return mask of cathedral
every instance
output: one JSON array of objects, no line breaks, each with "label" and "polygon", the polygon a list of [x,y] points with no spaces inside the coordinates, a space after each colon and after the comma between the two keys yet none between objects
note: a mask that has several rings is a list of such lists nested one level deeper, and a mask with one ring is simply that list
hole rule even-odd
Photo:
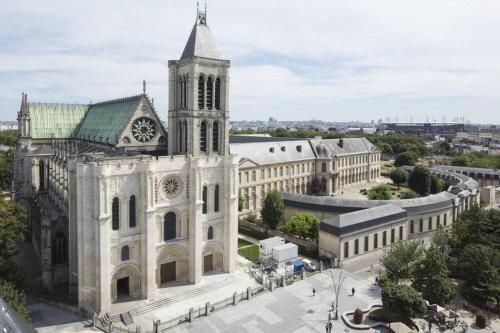
[{"label": "cathedral", "polygon": [[93,104],[52,104],[31,102],[23,93],[18,119],[20,137],[15,150],[14,185],[16,199],[28,209],[30,234],[41,269],[41,286],[47,292],[67,294],[83,312],[107,312],[114,301],[136,299],[153,299],[160,288],[167,288],[175,281],[196,284],[202,281],[205,274],[213,271],[230,272],[234,270],[237,254],[238,176],[239,158],[229,153],[229,75],[230,61],[223,59],[217,49],[207,22],[206,12],[200,11],[180,59],[168,61],[169,76],[168,131],[161,122],[144,86],[142,94]]}]

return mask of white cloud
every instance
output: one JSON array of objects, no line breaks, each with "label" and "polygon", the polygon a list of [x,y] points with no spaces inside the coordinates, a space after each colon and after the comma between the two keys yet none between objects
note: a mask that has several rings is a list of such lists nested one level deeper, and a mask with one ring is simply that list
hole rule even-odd
[{"label": "white cloud", "polygon": [[[500,2],[481,0],[402,1],[398,0],[363,1],[359,0],[312,1],[245,1],[211,0],[208,9],[208,20],[222,53],[232,60],[231,91],[231,114],[233,119],[251,118],[265,118],[271,115],[281,119],[299,119],[316,118],[336,120],[369,119],[398,115],[402,118],[423,114],[439,119],[459,114],[476,121],[500,122],[499,110],[500,72]],[[74,102],[88,102],[140,93],[142,79],[147,79],[149,94],[153,96],[162,116],[166,118],[168,74],[166,60],[179,58],[194,21],[194,2],[182,0],[156,1],[98,1],[72,2],[57,0],[42,3],[32,0],[2,3],[0,42],[0,112],[4,118],[14,119],[22,91],[27,91],[31,100]]]}]

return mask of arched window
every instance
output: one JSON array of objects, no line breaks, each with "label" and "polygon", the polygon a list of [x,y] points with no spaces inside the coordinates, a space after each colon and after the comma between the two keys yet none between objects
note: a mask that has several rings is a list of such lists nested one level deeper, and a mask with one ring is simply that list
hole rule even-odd
[{"label": "arched window", "polygon": [[207,238],[208,240],[212,240],[213,238],[213,228],[211,225],[208,229],[208,233]]},{"label": "arched window", "polygon": [[215,82],[215,108],[216,110],[220,110],[220,106],[221,90],[221,82],[220,78],[217,78]]},{"label": "arched window", "polygon": [[61,232],[57,232],[52,242],[52,258],[53,262],[55,265],[68,263],[67,262],[68,256],[67,244],[67,240],[63,233]]},{"label": "arched window", "polygon": [[129,246],[123,246],[121,252],[121,261],[125,261],[129,260],[130,256],[130,253]]},{"label": "arched window", "polygon": [[325,162],[323,162],[321,166],[321,171],[322,173],[326,173],[327,171],[327,166]]},{"label": "arched window", "polygon": [[184,95],[183,99],[184,109],[187,109],[187,77],[184,77],[183,86],[183,95]]},{"label": "arched window", "polygon": [[198,82],[198,108],[200,109],[204,109],[205,103],[204,105],[205,91],[205,84],[204,77],[202,76],[200,76]]},{"label": "arched window", "polygon": [[118,198],[114,198],[112,202],[112,230],[118,230],[120,226],[120,218],[119,214],[120,208],[119,200]]},{"label": "arched window", "polygon": [[45,189],[45,165],[44,161],[39,161],[39,189],[40,191],[44,191]]},{"label": "arched window", "polygon": [[176,214],[172,212],[170,212],[165,215],[164,220],[164,241],[166,241],[177,238],[176,237]]},{"label": "arched window", "polygon": [[210,111],[213,107],[213,81],[211,77],[210,76],[207,80],[207,99],[206,101],[207,107]]},{"label": "arched window", "polygon": [[214,152],[218,152],[219,142],[219,133],[218,122],[214,122],[213,124],[212,133],[212,151]]},{"label": "arched window", "polygon": [[187,130],[188,124],[187,126],[187,121],[184,121],[184,132],[183,130],[184,134],[183,147],[183,152],[187,153],[187,136],[188,132]]},{"label": "arched window", "polygon": [[204,186],[202,192],[202,201],[203,199],[202,213],[205,214],[207,213],[207,186]]},{"label": "arched window", "polygon": [[215,185],[214,194],[214,212],[219,212],[219,185]]},{"label": "arched window", "polygon": [[179,141],[178,146],[179,152],[183,153],[183,126],[182,122],[179,122],[178,125]]},{"label": "arched window", "polygon": [[129,201],[129,227],[135,227],[136,225],[136,197],[133,195],[131,195]]},{"label": "arched window", "polygon": [[205,152],[207,152],[207,125],[205,121],[202,121],[201,125],[200,126],[200,151]]}]

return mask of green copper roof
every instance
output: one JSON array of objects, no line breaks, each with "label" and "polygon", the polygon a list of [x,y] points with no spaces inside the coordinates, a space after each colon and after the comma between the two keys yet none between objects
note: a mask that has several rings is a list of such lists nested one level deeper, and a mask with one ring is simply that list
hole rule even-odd
[{"label": "green copper roof", "polygon": [[83,140],[89,140],[97,142],[113,144],[117,144],[117,139],[129,119],[137,108],[143,95],[141,95],[131,97],[90,105],[87,113],[77,133],[76,137]]},{"label": "green copper roof", "polygon": [[68,138],[74,135],[78,126],[84,117],[88,107],[87,105],[73,104],[38,103],[29,103],[29,110],[31,133],[31,138]]}]

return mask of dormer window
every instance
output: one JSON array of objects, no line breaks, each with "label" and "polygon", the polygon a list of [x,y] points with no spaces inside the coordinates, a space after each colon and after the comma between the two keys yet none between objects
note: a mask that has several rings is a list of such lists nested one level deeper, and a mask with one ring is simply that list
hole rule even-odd
[{"label": "dormer window", "polygon": [[286,151],[286,147],[284,146],[282,146],[281,149],[282,152],[285,152]]},{"label": "dormer window", "polygon": [[296,148],[297,152],[302,152],[302,146],[301,145],[297,145]]},{"label": "dormer window", "polygon": [[274,153],[274,147],[270,147],[272,148],[269,148],[269,152],[272,153]]}]

